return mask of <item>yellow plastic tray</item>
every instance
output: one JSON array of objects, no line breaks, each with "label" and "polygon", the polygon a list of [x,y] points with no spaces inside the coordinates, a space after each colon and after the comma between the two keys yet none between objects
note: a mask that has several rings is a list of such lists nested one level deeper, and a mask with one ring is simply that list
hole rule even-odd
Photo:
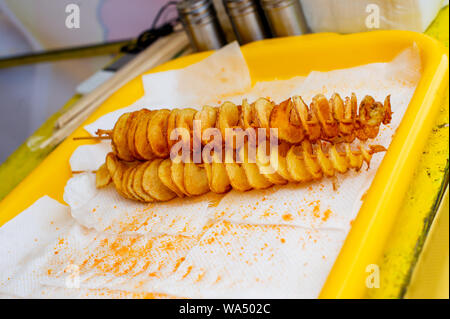
[{"label": "yellow plastic tray", "polygon": [[[416,43],[420,50],[423,67],[422,77],[400,126],[367,194],[359,213],[322,291],[320,297],[325,298],[361,298],[365,296],[366,267],[370,264],[376,264],[385,244],[415,166],[437,113],[439,97],[445,88],[448,80],[448,51],[440,44],[431,38],[418,33],[402,31],[379,31],[349,35],[320,34],[260,41],[242,47],[242,51],[248,64],[253,81],[284,79],[299,75],[307,75],[311,70],[326,71],[377,62],[388,62],[404,49]],[[0,203],[0,225],[11,219],[43,195],[47,195],[62,202],[64,186],[71,175],[69,164],[70,155],[80,144],[90,142],[73,141],[71,137],[88,135],[81,126],[48,156],[39,166]],[[90,123],[109,112],[127,106],[142,96],[144,92],[140,78],[136,78],[114,93],[83,125]],[[185,67],[208,56],[212,52],[205,52],[173,60],[150,71],[155,72]]]}]

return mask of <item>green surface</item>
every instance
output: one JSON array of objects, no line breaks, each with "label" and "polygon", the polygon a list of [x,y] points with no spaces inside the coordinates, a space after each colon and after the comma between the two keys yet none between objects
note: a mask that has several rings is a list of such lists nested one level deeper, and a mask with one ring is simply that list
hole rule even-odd
[{"label": "green surface", "polygon": [[61,109],[61,110],[52,115],[45,123],[16,150],[14,151],[0,167],[0,201],[29,174],[33,169],[37,167],[56,146],[51,146],[44,149],[40,148],[40,144],[52,135],[55,123],[59,116],[69,109],[82,95],[74,95]]},{"label": "green surface", "polygon": [[[429,137],[418,167],[415,171],[413,180],[406,195],[403,206],[384,253],[384,257],[380,264],[380,273],[381,277],[380,288],[369,290],[369,296],[373,298],[402,298],[406,292],[413,271],[433,220],[443,192],[448,184],[449,160],[449,97],[447,89],[441,105],[438,117]],[[449,9],[447,5],[440,13],[433,23],[425,33],[442,42],[448,49],[449,39]]]}]

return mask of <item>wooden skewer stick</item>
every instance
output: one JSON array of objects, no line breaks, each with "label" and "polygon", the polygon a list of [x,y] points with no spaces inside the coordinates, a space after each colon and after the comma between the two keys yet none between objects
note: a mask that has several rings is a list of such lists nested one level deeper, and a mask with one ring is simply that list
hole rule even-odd
[{"label": "wooden skewer stick", "polygon": [[98,136],[88,136],[78,137],[74,137],[73,140],[87,140],[91,139],[96,140],[108,140],[112,139],[113,130],[107,130],[99,129],[94,133]]},{"label": "wooden skewer stick", "polygon": [[185,50],[189,44],[189,40],[184,32],[177,32],[157,40],[156,42],[142,52],[128,64],[117,72],[112,78],[100,86],[88,95],[89,99],[80,100],[71,112],[67,112],[62,119],[60,119],[56,125],[59,129],[49,138],[40,144],[40,149],[45,148],[51,145],[56,145],[69,135],[87,119],[92,112],[114,92],[126,83],[146,71],[157,65],[167,61],[181,51]]},{"label": "wooden skewer stick", "polygon": [[109,140],[112,138],[109,136],[87,136],[83,137],[73,137],[73,140]]},{"label": "wooden skewer stick", "polygon": [[[189,43],[184,32],[178,32],[159,39],[140,54],[129,62],[126,66],[118,70],[109,81],[102,84],[89,94],[81,98],[73,107],[59,117],[55,124],[57,129],[64,127],[68,123],[76,116],[83,113],[87,109],[95,108],[103,102],[116,90],[122,86],[122,85],[146,70],[145,65],[152,67],[155,66],[155,62],[161,59],[158,55],[167,55],[163,50],[172,42],[179,43],[181,38],[181,48]],[[174,54],[169,54],[166,60],[170,59]]]}]

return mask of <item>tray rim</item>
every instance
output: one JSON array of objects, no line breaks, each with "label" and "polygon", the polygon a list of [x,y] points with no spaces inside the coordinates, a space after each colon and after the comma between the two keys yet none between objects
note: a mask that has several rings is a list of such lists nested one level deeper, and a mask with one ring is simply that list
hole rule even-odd
[{"label": "tray rim", "polygon": [[[383,38],[395,37],[417,43],[427,62],[421,78],[407,111],[409,125],[405,125],[405,115],[381,166],[378,170],[351,230],[329,275],[320,295],[321,298],[360,298],[364,296],[364,265],[380,256],[383,245],[387,237],[401,203],[400,199],[405,192],[407,183],[395,190],[395,195],[388,194],[395,213],[390,212],[390,217],[383,210],[386,205],[378,205],[378,193],[374,190],[380,190],[380,179],[388,179],[389,189],[399,185],[399,179],[407,177],[406,171],[414,167],[418,157],[413,155],[419,153],[427,136],[426,132],[431,130],[431,125],[426,125],[434,118],[439,91],[445,88],[445,78],[448,74],[448,50],[435,40],[423,34],[406,31],[373,31],[373,32],[342,35],[331,33],[316,34],[303,36],[264,40],[242,46],[243,56],[250,56],[263,48],[279,49],[285,45],[310,46],[317,45],[321,40],[328,39],[324,42],[375,40],[383,42]],[[63,173],[58,176],[66,181],[70,176],[69,162],[61,163],[60,159],[65,153],[68,157],[80,145],[70,140],[72,136],[88,135],[82,128],[99,116],[112,110],[104,110],[103,105],[65,141],[60,145],[7,196],[0,203],[0,226],[13,218],[45,193],[41,190],[39,195],[27,197],[28,194],[33,193],[47,176],[44,172],[49,169],[62,169]],[[150,73],[182,67],[197,62],[213,52],[202,52],[170,61],[145,73]],[[401,160],[393,160],[393,143],[400,151]],[[409,142],[406,154],[399,137]],[[361,252],[367,247],[372,247],[371,257]],[[374,232],[378,229],[382,231],[376,237],[377,245],[373,245]],[[408,134],[409,128],[417,124],[415,134]],[[399,171],[387,172],[389,167],[399,167]],[[115,97],[121,89],[111,96],[104,104]],[[16,200],[26,198],[25,205]],[[362,239],[357,246],[354,237]],[[56,196],[58,201],[62,202],[62,196]],[[62,183],[55,183],[54,187],[60,187]],[[134,79],[135,84],[140,79]],[[360,253],[355,255],[355,250]]]}]

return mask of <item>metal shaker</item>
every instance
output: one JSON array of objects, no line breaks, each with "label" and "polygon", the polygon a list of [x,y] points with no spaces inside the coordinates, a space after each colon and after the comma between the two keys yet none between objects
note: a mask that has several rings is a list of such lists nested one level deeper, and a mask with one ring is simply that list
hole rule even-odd
[{"label": "metal shaker", "polygon": [[266,17],[270,26],[273,36],[278,37],[299,35],[307,33],[307,27],[301,6],[299,0],[260,0]]},{"label": "metal shaker", "polygon": [[255,0],[223,0],[224,6],[229,17],[235,34],[240,44],[245,44],[254,41],[260,40],[268,37],[269,35],[265,28],[261,17],[259,13],[257,4]]},{"label": "metal shaker", "polygon": [[180,19],[194,49],[198,51],[202,51],[219,49],[226,44],[225,36],[220,26],[215,9],[211,0],[184,0],[177,3],[177,8]]}]

